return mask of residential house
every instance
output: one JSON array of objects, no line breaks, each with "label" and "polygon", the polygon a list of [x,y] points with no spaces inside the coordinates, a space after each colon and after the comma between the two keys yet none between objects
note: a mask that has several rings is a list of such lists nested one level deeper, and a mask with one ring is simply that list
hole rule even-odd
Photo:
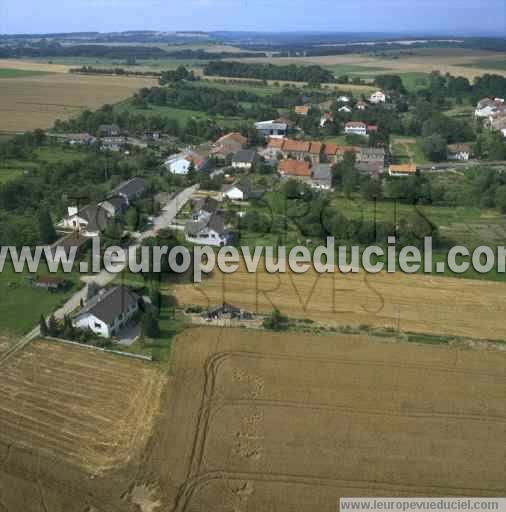
[{"label": "residential house", "polygon": [[189,242],[200,245],[223,246],[227,244],[228,240],[228,235],[225,229],[224,216],[223,212],[219,211],[215,211],[211,213],[201,211],[198,216],[194,213],[192,220],[187,222],[184,229],[185,233],[185,239]]},{"label": "residential house", "polygon": [[64,135],[64,142],[71,145],[89,145],[95,142],[96,139],[88,133],[70,133]]},{"label": "residential house", "polygon": [[371,95],[369,99],[370,103],[377,104],[386,102],[386,96],[384,92],[382,91],[377,91]]},{"label": "residential house", "polygon": [[349,107],[350,106],[344,105],[338,109],[338,112],[343,113],[351,113],[352,111],[353,110]]},{"label": "residential house", "polygon": [[381,163],[382,167],[384,165],[385,157],[385,148],[367,147],[359,147],[356,152],[356,163]]},{"label": "residential house", "polygon": [[127,138],[123,136],[111,136],[109,137],[102,137],[100,140],[100,148],[103,150],[114,151],[116,152],[121,150],[127,143]]},{"label": "residential house", "polygon": [[330,190],[332,186],[332,177],[331,164],[317,164],[311,168],[311,187],[322,190]]},{"label": "residential house", "polygon": [[298,115],[303,116],[307,116],[309,113],[311,107],[308,105],[304,105],[300,106],[296,106],[294,109],[295,113]]},{"label": "residential house", "polygon": [[287,159],[279,162],[278,169],[279,174],[283,177],[289,178],[293,178],[309,182],[311,178],[311,170],[310,165],[307,161],[301,160]]},{"label": "residential house", "polygon": [[60,224],[63,228],[70,229],[80,233],[84,236],[89,237],[99,236],[106,228],[109,222],[109,218],[106,210],[97,205],[88,205],[80,210],[76,207],[68,207],[68,214]]},{"label": "residential house", "polygon": [[325,143],[322,154],[324,162],[335,164],[339,162],[343,161],[344,157],[347,152],[356,152],[357,148],[353,146],[339,146],[334,143]]},{"label": "residential house", "polygon": [[192,150],[188,150],[171,156],[164,162],[164,166],[173,174],[182,175],[187,175],[191,167],[192,163],[196,171],[201,171],[206,169],[210,161],[204,156]]},{"label": "residential house", "polygon": [[503,98],[493,98],[495,99],[488,98],[484,98],[478,102],[477,106],[475,110],[475,117],[482,118],[486,118],[492,116],[497,113],[504,109],[504,103],[505,103]]},{"label": "residential house", "polygon": [[313,165],[318,163],[321,161],[321,157],[323,149],[323,144],[319,142],[310,142],[310,147],[308,152],[308,156],[311,161]]},{"label": "residential house", "polygon": [[357,109],[362,111],[367,109],[368,108],[368,104],[364,101],[361,100],[357,102],[356,107]]},{"label": "residential house", "polygon": [[263,149],[258,150],[259,155],[263,157],[266,161],[273,161],[278,159],[278,155],[282,155],[282,148],[284,144],[285,139],[279,138],[274,138],[270,137],[268,140],[267,146]]},{"label": "residential house", "polygon": [[259,133],[265,137],[277,138],[281,138],[287,135],[288,126],[286,122],[274,120],[258,122],[254,124],[255,128]]},{"label": "residential house", "polygon": [[127,207],[131,203],[141,198],[147,191],[149,187],[149,183],[144,178],[138,177],[134,177],[117,186],[111,193],[111,197],[118,196],[122,197],[127,203]]},{"label": "residential house", "polygon": [[284,158],[290,158],[298,160],[303,160],[307,156],[309,156],[310,146],[311,148],[311,143],[307,141],[302,141],[290,139],[285,139],[281,149],[281,152]]},{"label": "residential house", "polygon": [[338,103],[349,103],[351,100],[351,98],[345,95],[342,95],[338,97],[337,100]]},{"label": "residential house", "polygon": [[118,125],[116,124],[104,124],[99,126],[98,131],[98,136],[101,137],[116,137],[120,135],[121,131]]},{"label": "residential house", "polygon": [[345,124],[345,133],[348,134],[367,136],[367,127],[366,123],[358,121],[351,121]]},{"label": "residential house", "polygon": [[244,169],[248,170],[252,168],[257,158],[257,154],[255,150],[248,149],[244,150],[239,150],[232,158],[232,168]]},{"label": "residential house", "polygon": [[243,149],[247,141],[246,137],[242,136],[239,132],[233,132],[219,138],[214,144],[210,152],[211,156],[221,160],[227,160],[234,154]]},{"label": "residential house", "polygon": [[250,198],[251,190],[251,183],[247,180],[245,180],[240,183],[236,183],[229,185],[223,185],[221,195],[222,199],[226,198],[231,200],[240,201],[246,201]]},{"label": "residential house", "polygon": [[490,128],[497,131],[501,132],[505,137],[506,135],[506,113],[504,114],[499,114],[495,116],[492,120],[490,124]]},{"label": "residential house", "polygon": [[370,124],[368,125],[367,126],[367,132],[368,134],[373,133],[377,133],[378,131],[378,127],[379,126]]},{"label": "residential house", "polygon": [[105,338],[110,338],[114,336],[129,322],[139,309],[138,303],[140,298],[126,287],[122,286],[115,286],[107,290],[102,290],[96,295],[88,300],[87,304],[77,313],[73,319],[73,324],[76,328],[84,330],[90,330],[94,333]]},{"label": "residential house", "polygon": [[128,206],[128,202],[125,197],[120,195],[116,195],[109,198],[102,202],[98,203],[98,206],[104,209],[107,213],[109,217],[115,217],[123,214],[127,210]]},{"label": "residential house", "polygon": [[320,120],[320,127],[323,128],[328,124],[326,123],[332,123],[334,120],[332,114],[329,112],[325,112],[327,113],[324,113]]},{"label": "residential house", "polygon": [[416,174],[417,170],[417,166],[414,164],[400,164],[398,165],[390,165],[388,172],[390,176],[412,176]]},{"label": "residential house", "polygon": [[447,156],[448,160],[456,160],[465,161],[469,160],[472,153],[471,145],[467,144],[457,143],[459,144],[451,144],[447,146]]}]

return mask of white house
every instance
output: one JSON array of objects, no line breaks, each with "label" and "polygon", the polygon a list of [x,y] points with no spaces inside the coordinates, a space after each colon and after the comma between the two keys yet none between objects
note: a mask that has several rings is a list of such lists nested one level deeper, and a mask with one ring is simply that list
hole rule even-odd
[{"label": "white house", "polygon": [[320,127],[323,128],[325,127],[327,123],[332,123],[334,120],[332,114],[329,112],[327,112],[323,114],[323,115],[320,119]]},{"label": "white house", "polygon": [[278,138],[282,138],[286,136],[288,127],[287,123],[279,121],[273,120],[268,121],[263,121],[254,123],[255,128],[259,133],[265,137]]},{"label": "white house", "polygon": [[481,118],[485,118],[492,117],[496,114],[504,110],[504,98],[494,98],[493,100],[489,98],[484,98],[478,102],[475,112],[475,117]]},{"label": "white house", "polygon": [[187,157],[185,153],[179,153],[171,156],[164,162],[164,166],[173,174],[180,175],[187,175],[190,168],[191,160]]},{"label": "white house", "polygon": [[359,122],[353,121],[352,121],[345,124],[345,133],[348,134],[353,134],[358,135],[367,136],[367,127],[366,123],[358,121]]},{"label": "white house", "polygon": [[337,97],[337,102],[340,103],[349,103],[351,100],[352,99],[345,95],[344,95]]},{"label": "white house", "polygon": [[107,290],[100,291],[99,294],[91,298],[88,302],[77,314],[73,320],[73,324],[76,328],[84,330],[90,330],[94,333],[105,338],[109,338],[116,335],[131,319],[138,310],[138,297],[124,286],[115,286]]},{"label": "white house", "polygon": [[200,245],[220,246],[224,246],[227,244],[228,238],[225,230],[223,213],[218,212],[214,212],[209,215],[201,215],[196,221],[195,219],[187,222],[185,226],[185,238],[188,242]]},{"label": "white house", "polygon": [[250,195],[251,189],[251,184],[247,181],[243,181],[245,182],[228,185],[223,186],[221,195],[223,199],[227,198],[231,200],[243,201],[248,200]]},{"label": "white house", "polygon": [[353,110],[349,107],[345,105],[338,109],[338,112],[345,113],[351,113],[352,111]]},{"label": "white house", "polygon": [[451,144],[447,146],[447,156],[448,160],[454,160],[465,161],[469,160],[472,152],[471,147],[467,144]]},{"label": "white house", "polygon": [[82,234],[83,236],[90,237],[99,236],[101,232],[105,230],[109,220],[107,211],[103,208],[97,205],[88,205],[80,210],[76,207],[68,207],[68,215],[58,224],[65,229],[71,229]]},{"label": "white house", "polygon": [[374,104],[385,103],[386,101],[386,96],[384,92],[382,91],[377,91],[371,95],[369,99],[370,102]]}]

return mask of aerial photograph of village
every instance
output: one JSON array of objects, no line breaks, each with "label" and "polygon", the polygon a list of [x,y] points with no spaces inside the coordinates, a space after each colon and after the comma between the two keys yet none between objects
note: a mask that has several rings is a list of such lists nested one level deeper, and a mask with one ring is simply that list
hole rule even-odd
[{"label": "aerial photograph of village", "polygon": [[506,511],[506,5],[503,0],[360,0],[347,4],[334,0],[19,0],[0,0],[0,512],[173,512]]}]

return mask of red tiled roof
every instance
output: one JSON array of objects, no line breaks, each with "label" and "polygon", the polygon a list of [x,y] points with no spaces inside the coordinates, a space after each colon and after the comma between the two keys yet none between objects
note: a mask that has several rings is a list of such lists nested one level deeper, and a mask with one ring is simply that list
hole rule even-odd
[{"label": "red tiled roof", "polygon": [[230,133],[225,135],[220,138],[216,141],[216,144],[225,144],[230,141],[243,145],[247,142],[247,139],[244,137],[238,132],[232,132]]},{"label": "red tiled roof", "polygon": [[286,139],[279,138],[275,138],[271,137],[270,139],[269,137],[268,146],[270,148],[276,148],[280,149],[283,147],[285,140]]},{"label": "red tiled roof", "polygon": [[300,141],[289,139],[285,139],[283,146],[283,151],[290,152],[309,152],[310,147],[310,143],[305,141]]},{"label": "red tiled roof", "polygon": [[306,105],[302,106],[296,106],[295,109],[294,109],[297,114],[302,115],[307,115],[310,109],[310,106]]},{"label": "red tiled roof", "polygon": [[322,147],[323,147],[322,143],[318,142],[311,142],[310,144],[310,148],[309,153],[313,154],[318,155],[322,152]]},{"label": "red tiled roof", "polygon": [[351,122],[347,122],[345,126],[348,127],[366,127],[366,125],[364,122],[356,121],[349,121]]},{"label": "red tiled roof", "polygon": [[337,144],[333,143],[326,143],[324,146],[324,154],[327,155],[335,155],[337,152],[338,148]]},{"label": "red tiled roof", "polygon": [[288,159],[280,161],[278,169],[280,173],[285,174],[291,176],[310,177],[311,175],[310,166],[308,162],[304,161],[294,160]]}]

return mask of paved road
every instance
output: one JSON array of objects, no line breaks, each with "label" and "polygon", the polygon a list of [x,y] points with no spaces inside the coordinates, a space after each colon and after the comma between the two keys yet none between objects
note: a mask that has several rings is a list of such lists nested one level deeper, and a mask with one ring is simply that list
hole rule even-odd
[{"label": "paved road", "polygon": [[506,161],[497,161],[470,160],[466,161],[451,161],[438,163],[424,164],[420,164],[416,166],[423,171],[434,171],[432,172],[440,171],[456,169],[461,169],[469,167],[477,166],[492,167],[502,167],[506,168]]},{"label": "paved road", "polygon": [[[190,199],[194,192],[198,190],[197,184],[182,191],[165,205],[158,217],[154,218],[150,229],[140,234],[135,243],[128,247],[128,254],[132,251],[136,251],[143,240],[154,236],[161,230],[170,226],[179,212]],[[55,318],[61,320],[65,315],[69,315],[77,309],[80,305],[81,299],[86,300],[88,284],[93,281],[101,287],[108,285],[114,280],[117,274],[112,274],[104,270],[95,275],[83,277],[82,280],[86,285],[69,298],[63,306],[54,312]],[[0,365],[26,346],[34,339],[40,336],[40,329],[38,325],[23,337],[0,357]]]}]

